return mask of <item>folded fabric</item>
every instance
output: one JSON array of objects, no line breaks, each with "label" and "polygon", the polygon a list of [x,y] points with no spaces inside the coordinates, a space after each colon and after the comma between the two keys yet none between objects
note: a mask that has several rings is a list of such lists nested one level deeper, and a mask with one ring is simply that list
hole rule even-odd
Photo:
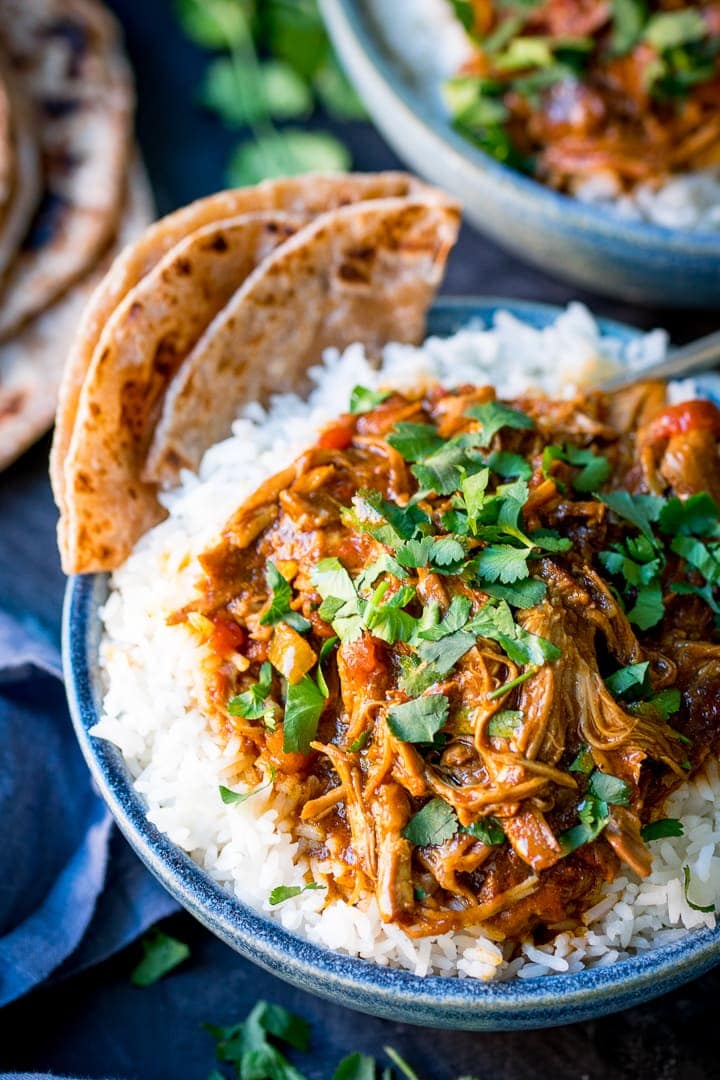
[{"label": "folded fabric", "polygon": [[10,1002],[54,974],[64,976],[103,959],[144,931],[149,925],[176,909],[175,903],[145,870],[112,825],[112,819],[96,792],[72,731],[61,680],[61,667],[57,645],[38,622],[0,610],[0,819],[3,823],[3,843],[0,847],[0,1005]]}]

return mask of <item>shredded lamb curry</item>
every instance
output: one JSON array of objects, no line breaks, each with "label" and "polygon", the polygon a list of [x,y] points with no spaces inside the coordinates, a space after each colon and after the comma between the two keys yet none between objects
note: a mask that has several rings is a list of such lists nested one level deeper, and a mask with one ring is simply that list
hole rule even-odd
[{"label": "shredded lamb curry", "polygon": [[187,622],[204,652],[209,710],[220,735],[240,737],[237,782],[274,787],[319,887],[351,903],[374,893],[382,918],[419,937],[481,924],[496,938],[543,940],[577,922],[624,865],[642,878],[651,870],[651,842],[682,827],[662,814],[666,795],[695,774],[718,747],[720,704],[717,584],[720,580],[720,411],[706,400],[668,406],[664,384],[648,381],[612,394],[596,392],[559,402],[532,395],[501,403],[490,387],[428,388],[416,397],[355,387],[350,411],[322,431],[316,444],[259,488],[228,521],[217,545],[204,553],[197,600],[172,619]]}]

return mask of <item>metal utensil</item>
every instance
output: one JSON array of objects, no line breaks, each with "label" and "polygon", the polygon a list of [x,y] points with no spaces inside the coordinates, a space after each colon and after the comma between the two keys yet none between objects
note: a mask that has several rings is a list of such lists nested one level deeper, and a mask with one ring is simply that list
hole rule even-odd
[{"label": "metal utensil", "polygon": [[663,361],[643,368],[621,372],[608,379],[601,382],[601,388],[605,390],[614,390],[638,379],[648,379],[652,378],[665,379],[679,378],[695,374],[720,365],[720,331],[705,336],[683,346],[673,349]]}]

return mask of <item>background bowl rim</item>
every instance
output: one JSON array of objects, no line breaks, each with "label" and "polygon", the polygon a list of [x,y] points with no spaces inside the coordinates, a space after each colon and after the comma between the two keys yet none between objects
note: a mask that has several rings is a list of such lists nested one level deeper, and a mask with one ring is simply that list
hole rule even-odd
[{"label": "background bowl rim", "polygon": [[[388,968],[317,945],[289,931],[228,892],[146,818],[145,806],[133,783],[118,747],[88,732],[97,720],[99,609],[107,592],[108,574],[71,575],[66,586],[62,630],[62,646],[66,691],[75,733],[98,790],[129,843],[146,866],[185,909],[240,954],[295,985],[363,1011],[427,1025],[486,1030],[518,1029],[564,1023],[578,1018],[598,1016],[656,996],[703,973],[720,960],[720,927],[691,931],[680,941],[608,965],[536,979],[485,982],[468,977],[418,976],[406,969]],[[441,297],[429,312],[428,336],[445,333],[459,319],[461,326],[477,318],[488,321],[499,308],[543,327],[565,309],[556,305],[494,297]],[[598,318],[601,330],[629,342],[643,332],[624,323]]]},{"label": "background bowl rim", "polygon": [[393,62],[377,35],[372,33],[355,0],[318,0],[331,38],[344,32],[358,54],[370,67],[396,108],[402,111],[405,123],[419,127],[426,138],[434,141],[439,152],[452,152],[460,168],[470,167],[505,184],[537,209],[551,209],[563,222],[564,227],[583,232],[590,230],[605,239],[627,242],[640,239],[649,248],[700,257],[720,253],[720,230],[701,229],[685,230],[648,221],[624,218],[599,204],[585,203],[573,196],[556,191],[493,158],[440,120],[421,95],[413,90],[402,77],[399,65]]}]

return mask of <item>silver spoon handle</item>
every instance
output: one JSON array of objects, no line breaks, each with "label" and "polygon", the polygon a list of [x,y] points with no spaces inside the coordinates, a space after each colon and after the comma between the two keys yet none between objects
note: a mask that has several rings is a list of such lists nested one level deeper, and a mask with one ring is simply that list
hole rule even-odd
[{"label": "silver spoon handle", "polygon": [[629,372],[622,372],[601,383],[601,389],[613,390],[639,379],[649,379],[653,378],[664,379],[680,378],[701,372],[720,365],[720,330],[688,344],[672,350],[663,362]]}]

